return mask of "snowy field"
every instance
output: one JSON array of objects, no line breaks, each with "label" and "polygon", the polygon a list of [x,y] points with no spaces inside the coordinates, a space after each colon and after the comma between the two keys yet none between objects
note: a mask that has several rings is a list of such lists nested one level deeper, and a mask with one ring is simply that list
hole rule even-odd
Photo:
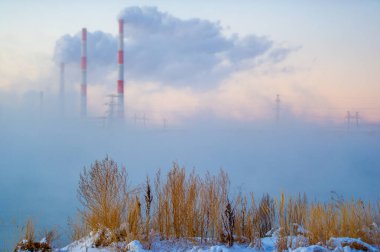
[{"label": "snowy field", "polygon": [[[262,243],[260,245],[246,244],[236,244],[232,247],[228,247],[224,245],[203,245],[195,245],[191,242],[182,240],[178,241],[164,241],[156,240],[151,243],[151,249],[145,249],[142,243],[136,240],[129,243],[121,243],[115,244],[109,247],[97,248],[94,245],[96,235],[89,235],[89,236],[78,241],[76,241],[63,248],[59,249],[59,251],[66,252],[81,252],[79,251],[94,252],[121,251],[147,252],[149,251],[165,252],[172,251],[204,252],[226,252],[230,251],[243,252],[266,251],[276,251],[276,236],[262,238],[259,243]],[[288,251],[297,252],[311,252],[315,251],[317,252],[340,251],[348,252],[353,251],[361,251],[378,252],[379,249],[364,242],[359,239],[347,238],[331,238],[328,242],[328,246],[313,245],[309,246],[304,246],[289,248]],[[297,237],[294,237],[293,244],[296,244]]]}]

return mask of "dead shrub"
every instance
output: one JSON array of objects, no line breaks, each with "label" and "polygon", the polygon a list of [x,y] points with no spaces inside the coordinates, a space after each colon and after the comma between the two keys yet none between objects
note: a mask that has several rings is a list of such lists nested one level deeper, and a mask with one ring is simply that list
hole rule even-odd
[{"label": "dead shrub", "polygon": [[146,249],[151,249],[151,224],[151,210],[153,198],[153,194],[151,188],[149,177],[147,175],[146,179],[145,190],[144,194],[145,204],[145,235],[144,239],[147,243]]},{"label": "dead shrub", "polygon": [[274,200],[268,195],[270,194],[265,194],[262,198],[259,204],[258,210],[256,211],[256,215],[255,219],[256,223],[256,230],[258,230],[260,238],[261,237],[262,238],[266,236],[266,234],[274,228],[275,212],[275,205]]},{"label": "dead shrub", "polygon": [[172,219],[173,234],[175,238],[186,237],[184,231],[183,215],[185,215],[186,211],[184,203],[185,195],[185,179],[186,177],[184,168],[180,168],[178,164],[174,162],[172,170],[170,170],[168,174],[166,187],[169,194],[170,204]]},{"label": "dead shrub", "polygon": [[78,198],[83,207],[82,215],[86,224],[91,230],[96,231],[99,229],[109,229],[113,232],[121,226],[126,206],[126,202],[125,197],[127,189],[127,175],[125,169],[120,169],[115,161],[107,157],[103,161],[95,161],[88,171],[85,167],[80,176],[78,192]]},{"label": "dead shrub", "polygon": [[81,214],[78,214],[75,219],[69,218],[68,219],[68,225],[70,233],[70,237],[71,241],[75,241],[80,239],[84,237],[89,234],[90,230],[88,226],[86,224]]},{"label": "dead shrub", "polygon": [[226,241],[229,247],[233,246],[234,242],[234,238],[235,220],[235,209],[232,205],[229,199],[227,197],[226,207],[225,205],[224,215],[222,215],[223,231],[222,236],[224,237],[221,239]]},{"label": "dead shrub", "polygon": [[127,220],[126,212],[128,202],[127,179],[127,174],[124,168],[120,168],[114,160],[107,157],[101,161],[95,161],[88,170],[85,167],[80,175],[79,186],[77,191],[79,200],[82,205],[82,209],[79,212],[80,215],[77,221],[69,223],[71,226],[71,235],[74,240],[82,237],[92,231],[98,234],[96,242],[97,246],[106,246],[114,242],[123,241],[127,239],[126,235],[127,233],[124,227]]},{"label": "dead shrub", "polygon": [[[334,196],[333,201],[325,204],[317,203],[309,204],[305,195],[293,198],[289,197],[286,201],[283,193],[277,205],[269,195],[265,193],[257,205],[251,192],[249,201],[246,195],[239,193],[235,199],[228,198],[230,182],[227,173],[222,170],[216,175],[207,174],[202,178],[193,171],[189,174],[175,162],[162,180],[160,171],[158,171],[154,180],[154,193],[148,177],[143,190],[139,191],[127,192],[126,173],[124,169],[119,169],[117,165],[113,160],[107,158],[102,161],[97,161],[88,170],[84,169],[80,177],[78,195],[83,207],[79,220],[72,223],[72,238],[76,240],[82,237],[90,231],[99,231],[99,246],[110,242],[140,239],[149,249],[152,239],[152,234],[161,239],[183,239],[193,242],[198,241],[210,243],[224,242],[231,246],[235,240],[242,243],[250,242],[251,246],[262,249],[261,238],[273,234],[276,226],[280,226],[278,241],[276,245],[278,250],[284,250],[310,244],[326,244],[330,237],[348,236],[361,239],[366,242],[375,245],[380,243],[380,232],[378,226],[380,222],[380,204],[375,210],[371,205],[359,200],[346,201],[340,197]],[[33,231],[28,231],[28,237],[34,237]],[[297,237],[293,245],[293,239],[288,240],[288,236]]]},{"label": "dead shrub", "polygon": [[57,237],[57,233],[54,229],[49,231],[45,230],[43,233],[43,237],[40,241],[36,241],[35,232],[35,227],[33,222],[32,219],[28,219],[26,225],[21,229],[25,231],[24,232],[23,236],[20,240],[16,245],[14,251],[38,251],[42,252],[51,251],[52,249],[52,244],[53,240]]},{"label": "dead shrub", "polygon": [[141,236],[142,227],[141,208],[141,204],[139,199],[137,195],[136,195],[128,202],[130,202],[130,206],[128,209],[128,215],[127,219],[128,225],[128,239],[131,240],[140,240]]},{"label": "dead shrub", "polygon": [[308,223],[306,227],[309,232],[308,237],[311,244],[317,244],[319,243],[324,244],[334,235],[338,234],[337,229],[338,215],[335,209],[334,205],[330,204],[324,205],[319,203],[315,203],[310,206],[310,210]]},{"label": "dead shrub", "polygon": [[285,200],[284,193],[282,193],[278,211],[279,221],[280,226],[276,243],[276,247],[277,251],[284,251],[288,249],[288,243],[287,245],[288,238],[286,234],[286,226],[287,224],[285,212]]}]

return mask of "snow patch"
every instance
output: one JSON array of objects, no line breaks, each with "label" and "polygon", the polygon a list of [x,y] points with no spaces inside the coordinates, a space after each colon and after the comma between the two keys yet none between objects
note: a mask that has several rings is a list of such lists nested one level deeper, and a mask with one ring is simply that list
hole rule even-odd
[{"label": "snow patch", "polygon": [[[224,245],[205,245],[207,244],[193,245],[185,241],[177,240],[161,241],[158,239],[153,242],[151,250],[144,249],[144,247],[140,241],[136,240],[132,241],[128,244],[121,242],[117,244],[112,244],[111,246],[102,248],[95,248],[94,243],[97,237],[97,233],[91,233],[91,234],[59,250],[62,252],[112,252],[117,251],[146,252],[166,252],[173,251],[196,252],[269,252],[276,251],[276,236],[261,238],[262,248],[257,248],[246,245],[236,244],[232,247],[228,247]],[[315,245],[300,247],[293,249],[289,248],[288,252],[353,252],[358,251],[379,252],[378,249],[358,239],[343,237],[339,238],[330,238],[327,248],[319,245]]]}]

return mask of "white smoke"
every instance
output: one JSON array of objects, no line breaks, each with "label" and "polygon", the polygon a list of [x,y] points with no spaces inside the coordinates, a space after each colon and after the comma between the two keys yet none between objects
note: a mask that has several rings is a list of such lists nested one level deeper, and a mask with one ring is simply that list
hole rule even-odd
[{"label": "white smoke", "polygon": [[[170,85],[176,85],[208,88],[216,85],[223,79],[238,70],[243,70],[253,66],[254,61],[260,57],[264,57],[264,61],[278,62],[286,58],[287,54],[295,50],[292,48],[278,47],[275,42],[266,37],[251,35],[244,37],[237,35],[229,37],[223,34],[223,29],[219,23],[196,18],[187,20],[181,19],[160,11],[154,7],[131,7],[123,10],[118,16],[125,21],[125,60],[127,79],[134,80],[153,81]],[[109,71],[115,71],[116,67],[117,37],[100,31],[88,33],[88,56],[89,68],[98,66]],[[80,57],[80,34],[73,35],[65,35],[58,40],[55,48],[54,61],[78,64]]]},{"label": "white smoke", "polygon": [[[97,31],[93,32],[87,32],[87,39],[88,40],[87,47],[87,56],[90,62],[89,68],[92,64],[95,65],[106,66],[116,64],[117,44],[116,38],[112,35],[101,31]],[[79,64],[80,60],[81,52],[81,33],[78,33],[72,36],[67,34],[63,36],[56,42],[53,60],[57,63],[63,62],[67,64]]]}]

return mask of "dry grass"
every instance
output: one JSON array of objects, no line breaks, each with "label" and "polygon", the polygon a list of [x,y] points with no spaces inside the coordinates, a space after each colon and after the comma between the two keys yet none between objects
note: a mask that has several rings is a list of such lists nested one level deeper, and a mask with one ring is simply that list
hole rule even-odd
[{"label": "dry grass", "polygon": [[169,171],[166,185],[169,196],[170,208],[171,210],[170,215],[172,222],[172,226],[171,235],[177,238],[186,237],[184,232],[185,224],[186,211],[185,198],[185,179],[186,177],[184,168],[180,168],[177,163],[174,163],[171,171]]},{"label": "dry grass", "polygon": [[276,208],[274,200],[267,194],[262,197],[258,209],[257,209],[254,214],[254,222],[256,226],[255,229],[258,233],[260,238],[265,237],[268,232],[275,228],[275,216]]},{"label": "dry grass", "polygon": [[224,214],[222,216],[223,230],[223,234],[221,240],[222,242],[226,242],[229,247],[233,246],[234,242],[234,238],[235,222],[236,219],[235,214],[235,209],[229,199],[227,198]]},{"label": "dry grass", "polygon": [[279,221],[280,229],[279,227],[278,237],[276,243],[276,247],[277,251],[282,251],[287,250],[288,246],[287,241],[288,241],[288,237],[286,235],[286,229],[288,225],[287,218],[285,211],[285,198],[284,193],[282,193],[278,208],[278,213]]},{"label": "dry grass", "polygon": [[223,208],[225,205],[229,183],[228,177],[226,173],[221,170],[218,176],[214,176],[209,173],[206,174],[203,180],[201,180],[201,187],[200,212],[201,214],[200,218],[202,223],[200,232],[202,238],[208,238],[212,240],[217,240],[222,232],[221,216],[223,212]]},{"label": "dry grass", "polygon": [[144,239],[146,243],[146,246],[144,246],[148,249],[151,249],[152,244],[151,229],[151,210],[153,199],[152,189],[150,183],[149,177],[147,176],[146,180],[144,196],[145,204],[145,224]]},{"label": "dry grass", "polygon": [[236,209],[235,216],[236,216],[235,223],[235,231],[236,241],[243,243],[245,242],[252,241],[247,237],[249,237],[248,226],[248,204],[246,196],[241,196],[243,195],[239,194],[236,199],[235,204],[235,211]]},{"label": "dry grass", "polygon": [[119,169],[118,164],[108,157],[101,161],[102,162],[97,161],[91,166],[89,170],[84,169],[80,176],[78,192],[78,197],[83,207],[82,213],[85,223],[91,230],[108,229],[115,231],[120,227],[123,221],[123,217],[126,207],[126,201],[125,197],[127,189],[127,175],[124,169]]},{"label": "dry grass", "polygon": [[156,175],[155,184],[156,196],[157,200],[155,206],[156,216],[153,227],[164,239],[175,238],[181,238],[185,237],[191,240],[196,237],[201,237],[201,241],[205,241],[210,239],[217,240],[222,232],[222,228],[221,217],[223,212],[222,205],[225,204],[227,198],[229,181],[228,176],[224,171],[221,171],[218,176],[213,176],[207,173],[203,179],[196,175],[194,171],[187,176],[184,168],[180,168],[178,164],[174,163],[172,168],[168,173],[164,182],[162,180],[160,171]]},{"label": "dry grass", "polygon": [[[73,232],[72,238],[77,239],[90,230],[108,230],[112,235],[114,241],[140,239],[149,249],[152,236],[156,235],[163,239],[180,239],[184,238],[190,241],[196,241],[195,237],[200,237],[201,242],[213,243],[223,241],[227,242],[231,245],[234,240],[241,243],[249,243],[260,250],[262,246],[260,238],[265,237],[267,233],[277,229],[279,237],[277,244],[278,251],[309,244],[322,244],[326,245],[331,237],[347,236],[355,238],[360,238],[364,241],[375,245],[380,243],[380,205],[374,206],[359,200],[346,201],[336,197],[328,203],[323,204],[316,202],[309,204],[305,195],[294,197],[285,197],[284,193],[277,202],[267,194],[257,201],[252,193],[245,195],[241,193],[232,198],[229,192],[230,183],[228,174],[222,170],[216,175],[207,173],[202,178],[193,171],[187,175],[185,168],[181,167],[175,162],[168,173],[162,176],[160,171],[157,172],[152,187],[148,176],[143,190],[136,190],[127,194],[126,172],[118,167],[113,160],[107,158],[92,165],[89,171],[85,170],[81,174],[78,192],[83,208],[81,218],[75,224],[71,224]],[[287,239],[288,235],[296,237],[294,244]]]},{"label": "dry grass", "polygon": [[44,229],[41,234],[41,237],[45,237],[46,241],[47,244],[52,245],[53,243],[54,242],[58,240],[60,236],[59,235],[57,229],[57,227],[56,227],[49,230],[48,229]]},{"label": "dry grass", "polygon": [[379,216],[379,212],[372,207],[370,203],[366,204],[360,200],[352,200],[348,202],[343,201],[338,204],[332,202],[323,205],[319,203],[311,204],[308,222],[306,226],[310,232],[309,235],[310,243],[315,243],[319,242],[325,245],[330,238],[331,237],[345,237],[360,238],[364,241],[371,244],[379,245],[380,233],[375,220],[376,216]]},{"label": "dry grass", "polygon": [[16,245],[14,251],[39,251],[43,252],[52,250],[52,242],[56,239],[58,235],[55,229],[49,230],[51,231],[45,230],[42,232],[42,236],[39,238],[45,238],[45,241],[39,241],[41,242],[36,241],[35,230],[35,226],[32,220],[33,219],[28,219],[26,225],[22,228],[23,234],[19,241]]},{"label": "dry grass", "polygon": [[129,240],[139,240],[141,239],[142,229],[143,231],[142,224],[141,205],[140,201],[137,195],[136,195],[130,200],[129,201],[130,207],[128,207],[127,219],[128,227],[128,236]]},{"label": "dry grass", "polygon": [[247,221],[246,232],[246,236],[249,242],[252,246],[255,246],[255,244],[259,235],[255,226],[255,218],[257,210],[257,208],[255,202],[254,194],[252,193],[250,193],[250,206],[247,211]]},{"label": "dry grass", "polygon": [[74,220],[72,218],[68,218],[68,224],[70,232],[70,237],[72,241],[75,241],[80,239],[89,234],[90,231],[84,220],[82,215],[78,214]]},{"label": "dry grass", "polygon": [[23,239],[27,241],[28,242],[34,242],[35,238],[35,229],[32,219],[29,219],[28,218],[27,223],[25,227],[25,233]]}]

